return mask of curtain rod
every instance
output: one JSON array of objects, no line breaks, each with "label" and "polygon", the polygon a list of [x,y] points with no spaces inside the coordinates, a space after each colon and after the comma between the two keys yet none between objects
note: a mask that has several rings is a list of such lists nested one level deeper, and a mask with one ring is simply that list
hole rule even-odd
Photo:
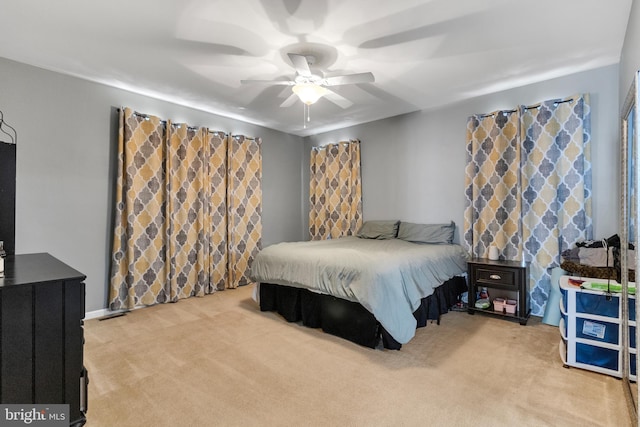
[{"label": "curtain rod", "polygon": [[[146,120],[150,120],[150,116],[146,114],[137,112],[138,111],[134,111],[133,114]],[[168,122],[165,120],[160,120],[160,123],[165,124]]]},{"label": "curtain rod", "polygon": [[[524,106],[523,109],[526,110],[535,109],[540,108],[541,105],[546,102],[553,102],[554,106],[558,106],[557,105],[562,103],[571,102],[575,99],[571,98],[568,98],[570,99],[560,100],[556,100],[540,102],[540,103],[529,106]],[[519,110],[515,109],[514,109],[512,110],[498,111],[497,113],[507,114],[510,114],[515,112]],[[496,113],[495,113],[496,112],[492,113],[480,115],[480,119],[481,118],[493,117]]]},{"label": "curtain rod", "polygon": [[[524,110],[535,109],[539,108],[543,103],[546,102],[552,102],[552,101],[544,101],[544,102],[540,102],[540,103],[529,106],[524,107]],[[553,100],[554,107],[555,106],[558,106],[557,105],[562,103],[571,102],[575,99],[571,98],[568,98],[570,99],[560,100]]]},{"label": "curtain rod", "polygon": [[[220,135],[227,136],[226,132],[220,131],[215,131],[211,130],[207,127],[206,129],[208,133],[212,133],[217,136]],[[149,120],[150,116],[144,113],[139,113],[141,112],[134,111],[133,114],[139,117]],[[190,130],[196,130],[200,128],[196,126],[188,126],[186,127]],[[185,124],[187,123],[171,123],[172,126],[178,126],[187,125]],[[160,123],[165,124],[167,124],[167,120],[160,120]],[[122,110],[121,108],[117,108],[118,112]]]},{"label": "curtain rod", "polygon": [[360,144],[362,142],[358,139],[351,139],[347,141],[340,141],[336,143],[330,143],[318,146],[315,146],[311,147],[311,150],[318,150],[323,149],[327,147],[341,145],[339,144],[347,145],[356,143]]},{"label": "curtain rod", "polygon": [[[519,110],[515,109],[514,110],[498,111],[498,113],[506,114],[510,114]],[[496,114],[495,112],[493,113],[485,114],[480,116],[480,118],[492,117]]]}]

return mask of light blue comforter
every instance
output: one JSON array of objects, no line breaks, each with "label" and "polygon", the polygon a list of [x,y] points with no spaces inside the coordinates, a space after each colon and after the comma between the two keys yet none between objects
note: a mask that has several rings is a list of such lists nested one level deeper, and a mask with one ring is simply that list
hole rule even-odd
[{"label": "light blue comforter", "polygon": [[413,313],[420,305],[421,299],[432,294],[434,289],[449,279],[466,271],[467,253],[461,246],[453,244],[417,244],[398,239],[380,240],[345,237],[339,239],[316,241],[281,243],[269,246],[258,253],[252,265],[251,274],[253,281],[305,288],[315,292],[331,295],[359,303],[371,312],[392,337],[401,344],[407,343],[415,334],[416,322]]}]

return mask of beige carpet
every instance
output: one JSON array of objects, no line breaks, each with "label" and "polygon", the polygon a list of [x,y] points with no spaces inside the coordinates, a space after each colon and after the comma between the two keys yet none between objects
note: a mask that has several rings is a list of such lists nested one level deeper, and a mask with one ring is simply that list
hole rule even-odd
[{"label": "beige carpet", "polygon": [[106,321],[90,320],[85,323],[85,362],[90,374],[88,426],[300,426],[305,425],[356,426],[631,426],[620,379],[582,370],[563,368],[558,352],[559,331],[533,317],[527,326],[481,315],[453,312],[443,315],[441,325],[431,324],[417,331],[416,337],[399,351],[368,349],[313,329],[284,321],[278,314],[261,312],[250,297],[250,286],[137,311]]}]

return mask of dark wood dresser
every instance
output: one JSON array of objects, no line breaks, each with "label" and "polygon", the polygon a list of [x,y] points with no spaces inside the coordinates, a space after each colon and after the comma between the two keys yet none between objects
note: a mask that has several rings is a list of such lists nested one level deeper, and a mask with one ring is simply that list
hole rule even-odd
[{"label": "dark wood dresser", "polygon": [[85,310],[85,276],[47,253],[8,256],[5,261],[5,275],[0,280],[0,404],[68,404],[70,426],[84,425],[87,405],[87,374],[83,364],[83,321]]}]

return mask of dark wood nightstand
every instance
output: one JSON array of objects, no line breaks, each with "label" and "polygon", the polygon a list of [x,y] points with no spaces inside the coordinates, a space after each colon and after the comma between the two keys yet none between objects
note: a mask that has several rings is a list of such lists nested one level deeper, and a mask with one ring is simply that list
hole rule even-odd
[{"label": "dark wood nightstand", "polygon": [[[526,325],[530,314],[529,277],[529,263],[517,261],[494,261],[484,258],[472,258],[468,263],[469,292],[468,297],[468,312],[472,314],[479,312],[501,317],[505,319],[519,321],[521,325]],[[494,310],[493,300],[498,297],[509,299],[514,299],[518,302],[514,314],[507,313],[506,310]],[[492,303],[486,308],[476,308],[475,304],[477,299],[476,294],[483,287],[487,288]]]}]

